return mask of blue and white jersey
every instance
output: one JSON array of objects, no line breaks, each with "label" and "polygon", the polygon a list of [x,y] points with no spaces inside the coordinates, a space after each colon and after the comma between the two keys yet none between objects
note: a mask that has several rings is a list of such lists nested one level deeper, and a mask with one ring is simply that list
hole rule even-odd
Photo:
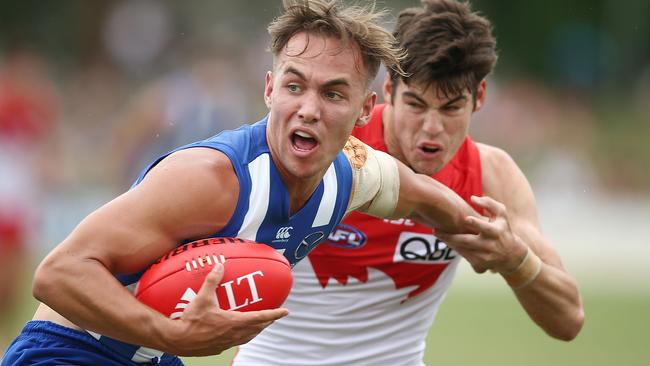
[{"label": "blue and white jersey", "polygon": [[[239,180],[240,191],[236,209],[227,225],[211,237],[236,237],[251,240],[271,246],[283,254],[292,266],[302,259],[321,242],[325,240],[330,231],[339,224],[346,212],[352,188],[352,169],[348,160],[343,152],[339,153],[315,191],[302,208],[291,216],[289,193],[271,157],[266,137],[267,118],[252,125],[245,125],[236,130],[225,131],[208,139],[187,145],[173,151],[157,159],[141,173],[134,185],[137,185],[154,166],[171,153],[188,148],[201,147],[216,149],[228,156]],[[121,342],[95,333],[88,332],[103,343],[136,362],[154,362],[164,356],[162,352]],[[118,280],[132,291],[143,272],[134,274],[117,276]]]}]

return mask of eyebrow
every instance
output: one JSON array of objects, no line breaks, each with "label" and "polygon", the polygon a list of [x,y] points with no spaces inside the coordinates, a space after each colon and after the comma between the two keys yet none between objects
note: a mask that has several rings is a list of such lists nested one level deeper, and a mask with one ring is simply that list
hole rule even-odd
[{"label": "eyebrow", "polygon": [[428,103],[417,94],[413,92],[409,91],[405,91],[401,94],[404,96],[413,98],[417,100],[421,103],[425,105],[428,105]]},{"label": "eyebrow", "polygon": [[[349,87],[350,83],[344,78],[340,78],[336,79],[333,79],[326,82],[320,88],[327,88],[337,86],[345,86]],[[304,81],[308,80],[304,73],[291,66],[290,65],[284,72],[284,74],[293,74]]]},{"label": "eyebrow", "polygon": [[[421,97],[417,94],[413,92],[409,91],[404,91],[401,95],[406,96],[413,98],[417,100],[421,103],[425,105],[429,104]],[[443,106],[446,106],[454,103],[461,100],[467,100],[467,98],[465,95],[461,94],[450,100],[444,103]]]},{"label": "eyebrow", "polygon": [[303,80],[306,80],[306,76],[301,72],[295,68],[290,66],[284,72],[284,74],[293,74]]},{"label": "eyebrow", "polygon": [[443,104],[443,106],[447,106],[452,104],[458,101],[464,100],[467,101],[467,97],[463,94],[460,95],[454,98]]}]

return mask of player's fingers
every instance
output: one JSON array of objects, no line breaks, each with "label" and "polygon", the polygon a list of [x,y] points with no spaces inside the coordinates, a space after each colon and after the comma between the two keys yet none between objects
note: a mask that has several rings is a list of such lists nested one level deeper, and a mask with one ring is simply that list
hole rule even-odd
[{"label": "player's fingers", "polygon": [[444,232],[436,231],[435,236],[447,245],[453,249],[457,249],[464,248],[470,245],[471,241],[477,237],[473,234],[453,234]]},{"label": "player's fingers", "polygon": [[216,290],[220,283],[223,277],[224,272],[224,268],[223,264],[219,263],[215,263],[215,265],[210,272],[206,277],[197,295],[197,298],[204,298],[213,300],[215,302],[217,301]]},{"label": "player's fingers", "polygon": [[492,197],[486,196],[479,197],[477,196],[472,196],[471,199],[473,203],[484,209],[489,216],[505,216],[506,212],[506,208],[504,204],[491,198]]},{"label": "player's fingers", "polygon": [[490,240],[486,240],[480,236],[476,235],[453,235],[453,238],[447,238],[443,239],[439,237],[447,246],[455,251],[459,255],[467,260],[478,273],[481,273],[479,264],[483,262],[482,257],[484,256],[487,244],[489,247]]},{"label": "player's fingers", "polygon": [[480,264],[475,262],[475,263],[470,262],[470,264],[475,272],[479,274],[485,273],[487,270],[487,268]]},{"label": "player's fingers", "polygon": [[241,320],[245,323],[251,325],[266,323],[271,323],[274,321],[284,317],[290,314],[286,308],[278,308],[276,309],[272,309],[256,311],[244,312],[240,312]]},{"label": "player's fingers", "polygon": [[475,245],[472,245],[466,242],[465,245],[459,246],[455,246],[449,245],[456,253],[462,257],[469,263],[477,273],[481,273],[480,256],[480,250],[477,249]]},{"label": "player's fingers", "polygon": [[499,227],[494,221],[490,222],[473,217],[466,217],[466,225],[469,229],[478,233],[485,236],[492,238],[498,237],[499,233]]}]

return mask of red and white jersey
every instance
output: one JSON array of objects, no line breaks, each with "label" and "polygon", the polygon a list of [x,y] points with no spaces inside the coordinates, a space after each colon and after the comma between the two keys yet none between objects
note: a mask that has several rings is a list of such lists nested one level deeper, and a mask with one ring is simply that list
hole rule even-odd
[{"label": "red and white jersey", "polygon": [[[407,219],[385,220],[354,212],[330,234],[329,238],[293,268],[294,283],[291,293],[283,306],[289,309],[290,315],[276,322],[247,344],[241,346],[233,364],[239,366],[295,365],[416,366],[422,365],[427,332],[454,277],[460,256],[435,237],[432,229]],[[456,155],[434,178],[451,188],[468,202],[471,195],[482,195],[481,168],[478,149],[468,136]],[[382,118],[383,104],[375,108],[371,121],[366,127],[355,129],[354,135],[377,150],[387,151],[384,141]]]}]

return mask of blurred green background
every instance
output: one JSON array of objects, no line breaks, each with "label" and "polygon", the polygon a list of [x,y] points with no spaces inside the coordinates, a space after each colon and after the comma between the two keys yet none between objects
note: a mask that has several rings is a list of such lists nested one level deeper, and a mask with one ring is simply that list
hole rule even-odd
[{"label": "blurred green background", "polygon": [[[568,343],[551,340],[531,322],[498,276],[474,274],[465,263],[430,333],[426,361],[431,365],[464,365],[477,362],[488,365],[647,365],[650,361],[650,242],[650,102],[650,2],[643,0],[550,0],[546,1],[476,0],[471,4],[493,21],[500,56],[496,71],[489,77],[487,105],[477,114],[470,131],[476,140],[500,146],[512,154],[530,180],[537,197],[543,230],[581,286],[586,314],[585,328],[575,341]],[[137,171],[155,155],[182,144],[257,119],[266,114],[262,98],[264,72],[271,66],[265,26],[279,11],[280,1],[140,0],[52,1],[0,1],[0,241],[26,241],[27,252],[12,252],[9,245],[0,245],[0,275],[2,286],[15,285],[18,304],[12,312],[1,312],[0,348],[14,337],[36,308],[28,287],[35,265],[92,210],[129,187]],[[228,365],[231,353],[216,357],[185,360],[188,365]],[[419,2],[394,0],[377,3],[396,12]],[[6,292],[0,292],[2,300],[10,299]]]}]

